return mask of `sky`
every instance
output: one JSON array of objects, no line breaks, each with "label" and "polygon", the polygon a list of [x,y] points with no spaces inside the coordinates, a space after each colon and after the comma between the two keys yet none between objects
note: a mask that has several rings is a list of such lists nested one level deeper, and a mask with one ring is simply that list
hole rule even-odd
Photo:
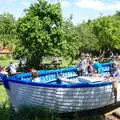
[{"label": "sky", "polygon": [[[112,15],[116,13],[116,11],[120,10],[120,0],[47,0],[48,2],[53,4],[59,1],[61,2],[62,10],[63,15],[65,19],[70,17],[68,16],[72,15],[73,16],[73,20],[72,20],[74,24],[79,24],[90,19],[91,20],[95,19],[101,16],[105,16]],[[14,15],[14,16],[17,20],[18,18],[24,16],[24,9],[28,8],[32,2],[33,3],[37,1],[38,0],[0,0],[0,14],[3,14],[4,12],[8,12]]]}]

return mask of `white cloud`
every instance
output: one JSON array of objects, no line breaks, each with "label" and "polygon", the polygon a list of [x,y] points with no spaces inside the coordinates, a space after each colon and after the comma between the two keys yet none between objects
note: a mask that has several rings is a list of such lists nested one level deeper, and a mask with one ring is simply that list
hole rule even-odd
[{"label": "white cloud", "polygon": [[14,2],[16,0],[5,0],[3,1],[10,2]]},{"label": "white cloud", "polygon": [[120,10],[120,2],[115,2],[110,4],[106,4],[103,2],[99,0],[80,0],[74,4],[77,6],[83,8],[90,8],[96,10]]},{"label": "white cloud", "polygon": [[66,0],[47,0],[48,2],[54,4],[60,2],[62,7],[63,8],[70,7],[72,4]]},{"label": "white cloud", "polygon": [[13,2],[17,0],[15,0],[0,0],[0,2]]},{"label": "white cloud", "polygon": [[120,2],[116,3],[115,4],[106,6],[106,9],[109,10],[120,10]]},{"label": "white cloud", "polygon": [[54,4],[58,2],[58,0],[47,0],[48,2]]},{"label": "white cloud", "polygon": [[26,7],[30,6],[30,4],[38,2],[37,0],[33,0],[29,1],[25,0],[23,0],[19,3],[22,5]]},{"label": "white cloud", "polygon": [[72,4],[70,2],[66,1],[62,1],[61,4],[61,5],[63,8],[70,7]]},{"label": "white cloud", "polygon": [[22,5],[26,7],[30,5],[30,2],[26,1],[22,1],[21,4]]},{"label": "white cloud", "polygon": [[104,7],[104,3],[100,2],[102,1],[96,0],[81,0],[75,3],[78,7],[85,8],[99,9],[103,8]]},{"label": "white cloud", "polygon": [[[65,8],[65,7],[69,7],[73,4],[68,1],[70,0],[47,0],[48,3],[55,4],[59,2],[60,2],[62,7]],[[32,0],[35,2],[37,2],[37,0]]]}]

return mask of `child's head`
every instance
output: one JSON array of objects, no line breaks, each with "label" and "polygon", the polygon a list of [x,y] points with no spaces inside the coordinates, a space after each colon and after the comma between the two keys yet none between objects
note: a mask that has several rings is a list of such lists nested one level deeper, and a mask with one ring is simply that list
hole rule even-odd
[{"label": "child's head", "polygon": [[35,78],[39,77],[39,76],[37,72],[36,70],[36,72],[32,72],[33,78]]},{"label": "child's head", "polygon": [[93,61],[91,60],[89,60],[89,65],[92,65],[93,63]]},{"label": "child's head", "polygon": [[120,55],[116,58],[119,60],[120,60]]},{"label": "child's head", "polygon": [[94,59],[95,62],[98,62],[98,58],[96,56]]},{"label": "child's head", "polygon": [[36,70],[33,68],[30,70],[32,73],[33,78],[39,77],[38,72],[37,74],[37,70]]}]

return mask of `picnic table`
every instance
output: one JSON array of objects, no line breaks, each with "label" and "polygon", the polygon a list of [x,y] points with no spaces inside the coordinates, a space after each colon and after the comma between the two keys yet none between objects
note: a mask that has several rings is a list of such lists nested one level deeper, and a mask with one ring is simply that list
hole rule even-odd
[{"label": "picnic table", "polygon": [[45,69],[54,68],[60,68],[60,66],[62,63],[62,59],[56,58],[55,58],[49,63],[41,63],[43,64],[39,65]]}]

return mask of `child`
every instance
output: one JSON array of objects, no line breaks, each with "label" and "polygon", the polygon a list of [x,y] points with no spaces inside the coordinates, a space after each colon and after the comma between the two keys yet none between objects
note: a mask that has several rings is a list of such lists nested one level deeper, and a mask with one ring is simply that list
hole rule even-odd
[{"label": "child", "polygon": [[91,61],[89,61],[88,70],[88,74],[91,75],[94,71],[93,62]]},{"label": "child", "polygon": [[32,82],[40,82],[39,76],[37,72],[38,71],[32,68],[30,71],[32,72],[32,78],[33,76]]}]

